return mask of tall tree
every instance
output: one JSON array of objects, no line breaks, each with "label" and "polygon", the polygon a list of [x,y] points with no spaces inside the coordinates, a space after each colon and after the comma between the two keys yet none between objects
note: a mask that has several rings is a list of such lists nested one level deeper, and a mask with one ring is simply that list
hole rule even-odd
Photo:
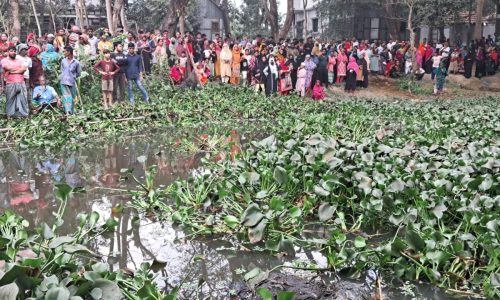
[{"label": "tall tree", "polygon": [[483,14],[484,0],[476,0],[476,22],[474,32],[474,39],[481,39],[482,35],[482,18]]},{"label": "tall tree", "polygon": [[21,26],[19,14],[19,0],[11,0],[10,3],[10,10],[12,21],[12,27],[11,34],[19,37],[21,33]]},{"label": "tall tree", "polygon": [[497,42],[499,38],[500,40],[500,0],[497,0],[496,3],[496,10],[495,27],[495,32],[497,40]]},{"label": "tall tree", "polygon": [[[39,19],[38,16],[35,3],[35,0],[31,0],[31,4],[32,8],[36,23],[38,31],[38,36],[42,36],[42,32]],[[42,17],[43,19],[43,14]]]},{"label": "tall tree", "polygon": [[303,21],[303,32],[302,34],[304,39],[307,38],[308,19],[307,12],[308,0],[302,0],[303,8],[303,14],[304,18]]},{"label": "tall tree", "polygon": [[277,8],[277,1],[275,0],[262,0],[262,5],[263,5],[267,21],[268,21],[271,29],[271,36],[276,40],[278,39],[279,35],[278,13]]},{"label": "tall tree", "polygon": [[231,32],[231,27],[229,13],[229,5],[228,0],[221,0],[220,5],[219,5],[222,11],[223,15],[223,22],[225,34],[230,34]]},{"label": "tall tree", "polygon": [[282,39],[286,38],[288,34],[293,23],[294,13],[293,0],[287,0],[287,11],[284,23],[280,32],[279,33],[279,38]]},{"label": "tall tree", "polygon": [[112,30],[110,27],[110,31],[115,32],[118,28],[121,22],[121,18],[122,8],[124,5],[124,0],[115,0],[113,7],[112,16]]},{"label": "tall tree", "polygon": [[105,0],[106,17],[107,19],[108,29],[109,29],[111,34],[115,34],[115,29],[113,25],[113,15],[112,0]]}]

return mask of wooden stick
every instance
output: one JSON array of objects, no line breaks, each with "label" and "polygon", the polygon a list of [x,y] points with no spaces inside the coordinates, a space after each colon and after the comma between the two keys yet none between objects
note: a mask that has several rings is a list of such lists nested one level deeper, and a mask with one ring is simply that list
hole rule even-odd
[{"label": "wooden stick", "polygon": [[14,128],[0,128],[0,132],[8,132],[14,130]]},{"label": "wooden stick", "polygon": [[[140,120],[145,119],[145,116],[140,116],[142,117],[138,117],[124,118],[111,120],[114,122],[130,121],[135,120]],[[85,123],[87,124],[96,124],[101,122],[103,121],[94,121],[90,122]]]}]

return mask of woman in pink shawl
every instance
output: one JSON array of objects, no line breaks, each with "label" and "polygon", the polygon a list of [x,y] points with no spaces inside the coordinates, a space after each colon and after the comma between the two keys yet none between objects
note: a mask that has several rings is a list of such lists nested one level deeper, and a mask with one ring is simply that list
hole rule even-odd
[{"label": "woman in pink shawl", "polygon": [[349,92],[354,92],[356,88],[357,82],[357,78],[359,71],[359,66],[356,62],[356,60],[353,56],[349,58],[349,63],[347,66],[347,72],[346,77],[345,90]]},{"label": "woman in pink shawl", "polygon": [[346,55],[345,54],[345,50],[343,49],[342,48],[338,56],[337,57],[337,83],[341,83],[344,79],[346,76],[346,64],[348,60]]},{"label": "woman in pink shawl", "polygon": [[336,57],[337,53],[334,51],[332,51],[332,52],[328,58],[328,63],[327,67],[328,73],[328,82],[330,85],[335,83],[335,73],[336,61]]}]

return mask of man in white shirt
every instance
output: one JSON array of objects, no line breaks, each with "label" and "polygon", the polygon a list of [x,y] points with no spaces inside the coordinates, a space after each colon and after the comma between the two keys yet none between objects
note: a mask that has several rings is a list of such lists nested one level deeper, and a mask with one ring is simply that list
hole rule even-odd
[{"label": "man in white shirt", "polygon": [[95,56],[97,53],[97,45],[100,39],[93,35],[93,31],[90,27],[88,30],[87,28],[88,41],[92,49],[92,56]]},{"label": "man in white shirt", "polygon": [[17,50],[18,54],[15,58],[23,61],[24,66],[27,68],[23,75],[26,83],[26,86],[29,86],[29,70],[32,66],[32,61],[30,57],[28,57],[28,49],[29,49],[28,45],[24,44],[21,44],[17,46]]}]

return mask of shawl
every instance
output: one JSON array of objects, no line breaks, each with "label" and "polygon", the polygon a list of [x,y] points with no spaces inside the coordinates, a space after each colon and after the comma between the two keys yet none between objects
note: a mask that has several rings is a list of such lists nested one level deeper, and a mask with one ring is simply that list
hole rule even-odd
[{"label": "shawl", "polygon": [[239,62],[241,59],[241,52],[238,46],[234,46],[232,52],[232,61],[235,63]]},{"label": "shawl", "polygon": [[347,70],[349,70],[351,69],[355,71],[356,75],[357,76],[358,76],[359,70],[359,66],[356,62],[356,59],[354,57],[350,57],[349,62],[347,66]]},{"label": "shawl", "polygon": [[227,44],[224,44],[224,45],[220,53],[220,58],[225,61],[229,61],[229,63],[232,59],[232,53]]},{"label": "shawl", "polygon": [[430,60],[432,57],[433,51],[432,47],[428,46],[426,49],[425,54],[425,60],[426,62]]},{"label": "shawl", "polygon": [[41,57],[42,63],[44,67],[47,67],[48,63],[59,59],[59,55],[55,50],[54,46],[50,44],[47,45],[47,50],[41,53]]}]

